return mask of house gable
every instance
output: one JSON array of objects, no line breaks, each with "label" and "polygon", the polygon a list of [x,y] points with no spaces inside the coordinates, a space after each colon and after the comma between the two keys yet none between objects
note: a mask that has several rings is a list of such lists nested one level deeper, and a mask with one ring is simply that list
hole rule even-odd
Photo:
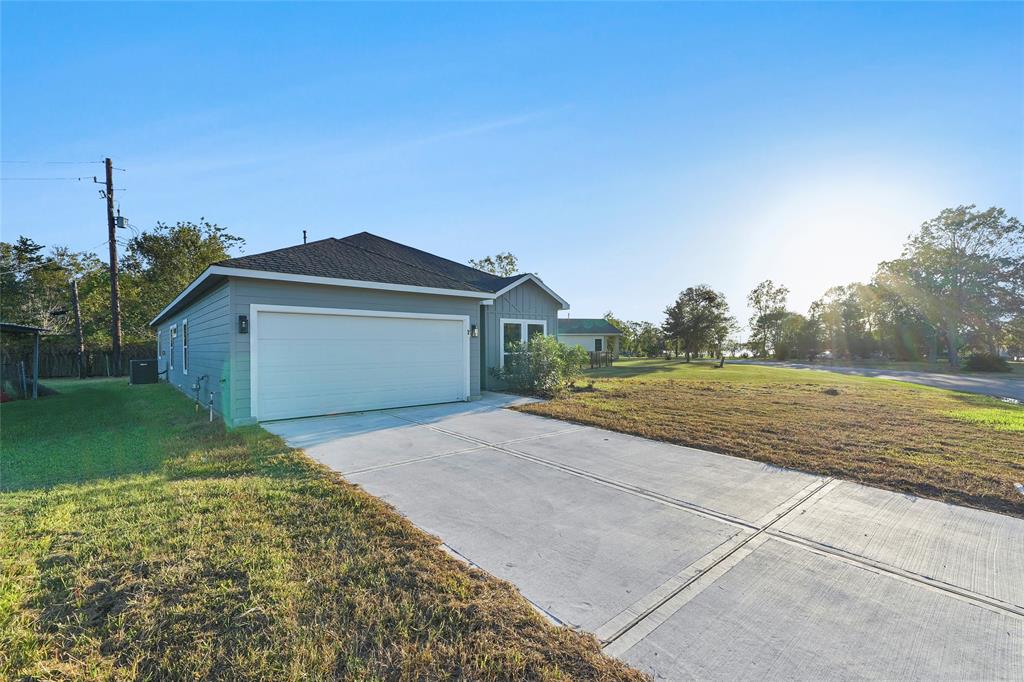
[{"label": "house gable", "polygon": [[546,286],[530,277],[521,280],[518,284],[497,296],[492,305],[481,305],[481,380],[483,388],[500,389],[503,385],[492,374],[501,367],[502,349],[501,345],[502,333],[501,325],[503,320],[540,320],[544,321],[547,335],[556,335],[559,309],[563,309],[564,300],[555,297]]}]

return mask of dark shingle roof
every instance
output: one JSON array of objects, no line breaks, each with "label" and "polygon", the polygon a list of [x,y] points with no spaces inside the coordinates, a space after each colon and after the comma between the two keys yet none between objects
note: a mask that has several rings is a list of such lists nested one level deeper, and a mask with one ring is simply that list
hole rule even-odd
[{"label": "dark shingle roof", "polygon": [[608,335],[621,334],[621,331],[605,319],[601,318],[594,319],[590,318],[559,318],[557,330],[559,334],[585,334]]},{"label": "dark shingle roof", "polygon": [[215,264],[234,268],[407,285],[495,293],[523,276],[500,277],[376,236],[366,231],[340,239],[331,238],[271,251],[224,260]]}]

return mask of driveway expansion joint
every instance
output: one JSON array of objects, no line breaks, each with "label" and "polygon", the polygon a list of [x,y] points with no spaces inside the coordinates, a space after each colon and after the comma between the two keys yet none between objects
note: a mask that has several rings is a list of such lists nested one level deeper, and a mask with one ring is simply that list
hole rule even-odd
[{"label": "driveway expansion joint", "polygon": [[461,454],[466,454],[483,449],[483,446],[475,445],[474,446],[443,453],[408,459],[396,462],[340,472],[344,475],[354,475],[368,473],[402,466],[417,463],[449,457]]},{"label": "driveway expansion joint", "polygon": [[[781,520],[798,508],[817,496],[835,483],[834,479],[828,478],[810,484],[768,513],[775,516],[752,534],[743,538],[718,557],[716,552],[722,545],[690,565],[698,569],[696,573],[629,622],[621,627],[607,638],[602,640],[605,650],[613,655],[619,656],[645,637],[689,601],[765,542],[768,527]],[[700,565],[708,558],[712,559],[707,566]],[[683,592],[687,593],[683,599],[677,599]],[[697,585],[699,589],[687,589]]]},{"label": "driveway expansion joint", "polygon": [[[607,478],[510,448],[508,444],[537,438],[576,432],[590,427],[545,433],[534,437],[491,443],[403,415],[392,415],[402,420],[427,427],[441,433],[528,461],[545,466],[700,516],[729,524],[740,529],[753,532],[700,573],[673,590],[671,594],[628,624],[617,628],[603,643],[607,652],[617,656],[630,648],[616,642],[626,637],[646,620],[653,619],[650,624],[643,626],[644,637],[666,619],[657,611],[666,605],[674,612],[770,538],[803,548],[830,559],[853,565],[931,590],[935,590],[998,613],[1024,618],[1024,609],[1012,604],[901,569],[891,565],[796,536],[771,528],[796,510],[808,508],[841,485],[842,481],[829,477],[813,482],[761,517],[754,523],[634,485]],[[610,628],[618,615],[600,628]],[[691,586],[698,586],[699,590],[686,590]],[[651,597],[647,594],[640,601]],[[690,566],[700,563],[699,559]]]}]

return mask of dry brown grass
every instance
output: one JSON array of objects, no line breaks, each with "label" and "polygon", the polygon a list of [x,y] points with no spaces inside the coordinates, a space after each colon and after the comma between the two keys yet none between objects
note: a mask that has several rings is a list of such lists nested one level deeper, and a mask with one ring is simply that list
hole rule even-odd
[{"label": "dry brown grass", "polygon": [[734,364],[718,370],[710,365],[660,361],[626,361],[613,368],[592,372],[596,391],[578,393],[551,402],[521,407],[524,411],[765,462],[946,501],[1024,517],[1024,498],[1014,487],[1014,482],[1024,482],[1024,408],[982,397],[883,380]]}]

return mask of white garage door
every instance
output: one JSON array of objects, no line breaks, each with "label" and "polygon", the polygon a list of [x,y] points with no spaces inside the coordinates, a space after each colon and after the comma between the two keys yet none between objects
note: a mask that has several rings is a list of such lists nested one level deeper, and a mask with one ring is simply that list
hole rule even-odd
[{"label": "white garage door", "polygon": [[307,307],[298,312],[275,310],[253,310],[253,362],[251,374],[254,414],[259,420],[268,420],[466,400],[469,395],[469,369],[468,318],[461,316],[436,316],[368,311],[311,312]]}]

